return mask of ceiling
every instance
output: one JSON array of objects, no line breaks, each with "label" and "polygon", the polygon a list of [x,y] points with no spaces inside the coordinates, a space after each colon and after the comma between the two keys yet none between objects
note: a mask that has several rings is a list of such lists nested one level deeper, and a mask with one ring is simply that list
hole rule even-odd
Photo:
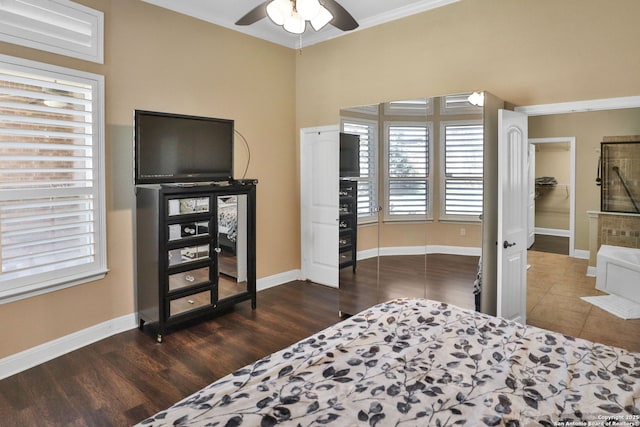
[{"label": "ceiling", "polygon": [[306,31],[300,36],[289,33],[266,18],[248,26],[236,26],[234,23],[248,12],[266,0],[142,0],[149,3],[206,21],[290,48],[299,48],[317,43],[356,31],[453,3],[460,0],[337,0],[340,4],[352,15],[359,24],[357,29],[347,32],[343,32],[329,24],[316,33],[309,24]]}]

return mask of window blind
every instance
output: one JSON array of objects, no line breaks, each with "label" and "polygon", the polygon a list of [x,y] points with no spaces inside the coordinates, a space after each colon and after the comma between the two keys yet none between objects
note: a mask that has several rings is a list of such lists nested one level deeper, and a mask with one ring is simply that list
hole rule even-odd
[{"label": "window blind", "polygon": [[103,46],[104,16],[102,12],[68,0],[0,0],[0,40],[7,42],[99,63],[103,63]]},{"label": "window blind", "polygon": [[398,101],[385,102],[383,107],[384,109],[385,115],[410,116],[419,116],[424,117],[433,114],[433,98],[419,98],[415,99]]},{"label": "window blind", "polygon": [[391,217],[412,216],[418,215],[423,216],[429,213],[429,176],[430,172],[429,131],[427,126],[393,124],[388,127],[387,140],[387,215]]},{"label": "window blind", "polygon": [[444,211],[445,215],[459,215],[478,216],[482,213],[483,173],[483,125],[445,125],[445,204]]},{"label": "window blind", "polygon": [[22,288],[31,289],[69,281],[107,267],[104,252],[104,194],[101,161],[102,145],[99,124],[98,82],[20,67],[0,62],[0,297]]},{"label": "window blind", "polygon": [[462,93],[464,94],[447,95],[442,98],[441,107],[441,114],[482,114],[483,108],[479,106],[471,104],[468,100],[470,93]]}]

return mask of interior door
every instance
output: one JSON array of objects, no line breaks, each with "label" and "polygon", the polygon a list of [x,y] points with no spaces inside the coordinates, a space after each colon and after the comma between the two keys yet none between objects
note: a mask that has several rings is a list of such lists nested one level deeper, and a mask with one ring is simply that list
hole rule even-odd
[{"label": "interior door", "polygon": [[535,242],[535,192],[536,194],[535,185],[535,144],[529,143],[528,146],[528,229],[527,248],[530,248]]},{"label": "interior door", "polygon": [[528,191],[522,191],[528,188],[528,174],[527,159],[528,155],[527,116],[523,114],[500,109],[498,117],[499,132],[498,139],[498,219],[497,290],[497,316],[525,324],[526,320],[526,284],[528,204]]},{"label": "interior door", "polygon": [[338,288],[338,262],[339,232],[338,228],[339,146],[339,131],[337,125],[323,128],[305,129],[301,131],[301,214],[302,270],[303,278],[317,283]]}]

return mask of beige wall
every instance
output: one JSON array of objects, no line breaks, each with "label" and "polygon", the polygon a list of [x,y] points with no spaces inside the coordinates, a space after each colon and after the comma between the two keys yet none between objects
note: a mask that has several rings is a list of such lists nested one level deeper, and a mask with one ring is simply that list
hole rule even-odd
[{"label": "beige wall", "polygon": [[[108,275],[102,280],[0,306],[0,324],[5,325],[0,332],[0,358],[114,318],[132,313],[134,309],[132,212],[133,202],[132,162],[133,110],[137,108],[235,119],[236,128],[248,139],[252,158],[247,177],[258,178],[257,258],[257,278],[299,269],[298,198],[295,141],[295,51],[134,0],[83,0],[79,2],[105,12],[105,64],[100,65],[1,43],[0,53],[88,71],[104,75],[106,88],[106,118]],[[240,138],[236,138],[236,177],[244,170],[247,154]]]},{"label": "beige wall", "polygon": [[640,2],[633,0],[616,0],[608,4],[598,0],[462,0],[453,4],[381,26],[357,32],[317,45],[306,48],[297,57],[297,123],[299,127],[337,123],[340,107],[377,103],[382,101],[463,92],[476,89],[488,90],[500,98],[517,105],[526,105],[633,95],[640,94],[638,50]]},{"label": "beige wall", "polygon": [[[589,250],[589,224],[587,212],[600,210],[600,187],[595,184],[599,156],[600,144],[605,136],[635,135],[640,134],[640,108],[596,112],[587,112],[533,117],[529,117],[529,138],[561,137],[576,136],[576,177],[575,248],[581,250]],[[639,90],[629,94],[639,94]]]},{"label": "beige wall", "polygon": [[[339,108],[377,103],[392,100],[457,93],[481,89],[486,90],[514,105],[528,105],[634,95],[640,94],[638,47],[640,28],[635,21],[640,12],[640,2],[633,0],[617,0],[606,4],[599,0],[462,0],[457,3],[305,48],[296,58],[297,128],[339,123]],[[592,201],[578,203],[577,212],[595,208]],[[587,238],[576,237],[576,248],[588,249]],[[451,230],[442,232],[442,239],[452,239],[457,230],[452,225]],[[578,170],[585,165],[578,159]],[[582,228],[582,218],[576,223]]]},{"label": "beige wall", "polygon": [[[106,75],[108,183],[108,252],[110,273],[104,280],[0,306],[0,324],[12,326],[0,331],[0,358],[133,311],[131,139],[132,109],[143,108],[232,118],[251,145],[252,162],[247,176],[258,179],[258,278],[299,268],[298,129],[306,127],[338,123],[339,108],[396,99],[485,89],[514,104],[524,105],[640,94],[638,50],[640,3],[636,0],[562,0],[468,0],[371,29],[359,31],[303,50],[303,54],[133,0],[84,0],[80,3],[105,11],[105,65],[99,65],[0,43],[0,52]],[[238,148],[239,170],[244,155]]]}]

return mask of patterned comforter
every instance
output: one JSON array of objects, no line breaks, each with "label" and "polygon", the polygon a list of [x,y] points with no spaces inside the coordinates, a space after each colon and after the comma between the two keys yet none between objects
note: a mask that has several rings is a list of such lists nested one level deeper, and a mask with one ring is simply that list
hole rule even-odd
[{"label": "patterned comforter", "polygon": [[483,314],[428,300],[400,299],[377,305],[304,340],[262,359],[215,382],[171,407],[142,422],[139,426],[275,426],[448,426],[613,425],[640,426],[640,354],[510,322]]}]

